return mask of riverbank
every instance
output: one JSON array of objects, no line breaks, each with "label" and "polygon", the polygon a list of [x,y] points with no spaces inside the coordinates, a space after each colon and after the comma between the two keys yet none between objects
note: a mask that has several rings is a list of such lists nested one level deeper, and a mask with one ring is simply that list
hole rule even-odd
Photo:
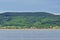
[{"label": "riverbank", "polygon": [[0,29],[1,30],[60,30],[60,29]]}]

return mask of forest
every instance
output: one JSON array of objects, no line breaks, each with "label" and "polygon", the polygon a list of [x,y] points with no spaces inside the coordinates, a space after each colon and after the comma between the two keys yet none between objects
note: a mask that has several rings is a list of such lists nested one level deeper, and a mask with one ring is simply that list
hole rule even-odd
[{"label": "forest", "polygon": [[29,29],[52,29],[56,28],[56,29],[60,28],[60,15],[55,15],[51,13],[45,12],[3,12],[5,13],[0,13],[0,29],[26,29],[24,28]]}]

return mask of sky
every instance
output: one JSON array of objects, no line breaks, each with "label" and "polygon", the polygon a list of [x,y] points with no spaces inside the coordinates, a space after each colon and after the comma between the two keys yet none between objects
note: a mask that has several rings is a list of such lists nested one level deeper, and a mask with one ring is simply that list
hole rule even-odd
[{"label": "sky", "polygon": [[36,12],[50,12],[56,14],[60,14],[60,0],[0,0],[0,12],[9,11],[16,11],[14,12],[19,11],[26,12],[24,11],[29,12],[31,11]]}]

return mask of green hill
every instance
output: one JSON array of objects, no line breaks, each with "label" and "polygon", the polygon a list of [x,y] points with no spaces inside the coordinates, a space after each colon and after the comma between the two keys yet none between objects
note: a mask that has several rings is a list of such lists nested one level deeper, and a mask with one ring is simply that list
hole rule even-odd
[{"label": "green hill", "polygon": [[44,12],[4,12],[6,13],[1,13],[0,16],[0,24],[1,28],[6,28],[4,27],[9,28],[52,28],[58,26],[56,27],[60,27],[60,15],[55,15],[50,13]]}]

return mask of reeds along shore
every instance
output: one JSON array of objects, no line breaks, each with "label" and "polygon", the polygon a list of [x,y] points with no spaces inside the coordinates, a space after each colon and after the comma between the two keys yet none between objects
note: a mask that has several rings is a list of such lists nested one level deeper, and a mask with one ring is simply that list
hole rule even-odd
[{"label": "reeds along shore", "polygon": [[56,26],[57,27],[53,27],[49,28],[51,27],[47,28],[39,28],[33,27],[29,28],[25,27],[22,27],[18,26],[20,27],[16,26],[1,26],[0,29],[60,29],[60,27]]}]

